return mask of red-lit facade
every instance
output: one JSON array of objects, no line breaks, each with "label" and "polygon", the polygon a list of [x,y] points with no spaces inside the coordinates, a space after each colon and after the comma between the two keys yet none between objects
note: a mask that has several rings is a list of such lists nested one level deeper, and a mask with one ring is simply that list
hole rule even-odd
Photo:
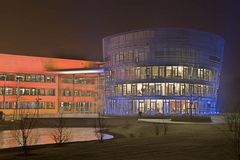
[{"label": "red-lit facade", "polygon": [[26,108],[31,111],[39,107],[39,114],[56,114],[61,110],[67,113],[96,113],[102,110],[103,104],[103,96],[102,92],[103,76],[99,73],[72,73],[64,74],[59,71],[97,68],[101,67],[102,63],[98,62],[79,60],[74,60],[54,58],[50,58],[27,56],[0,54],[0,111],[3,111],[7,115],[13,115],[16,110]]}]

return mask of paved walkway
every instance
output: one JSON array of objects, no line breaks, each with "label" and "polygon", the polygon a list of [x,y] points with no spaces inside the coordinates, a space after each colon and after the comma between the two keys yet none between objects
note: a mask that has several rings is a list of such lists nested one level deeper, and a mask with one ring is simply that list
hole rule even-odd
[{"label": "paved walkway", "polygon": [[[66,113],[68,114],[63,114],[62,117],[65,118],[97,118],[98,116],[98,114],[87,114],[71,113]],[[46,114],[42,115],[39,115],[38,118],[58,118],[62,115],[58,114]],[[12,115],[10,116],[5,116],[5,121],[9,121],[13,119]]]},{"label": "paved walkway", "polygon": [[[62,116],[62,117],[67,118],[97,118],[98,116],[98,114],[86,114],[72,113],[64,113]],[[39,118],[57,118],[61,116],[58,114],[52,114],[50,115],[39,115]]]},{"label": "paved walkway", "polygon": [[224,122],[223,120],[219,119],[214,119],[213,117],[212,122],[183,122],[171,121],[171,119],[139,119],[137,120],[143,122],[156,123],[161,123],[176,124],[219,124]]}]

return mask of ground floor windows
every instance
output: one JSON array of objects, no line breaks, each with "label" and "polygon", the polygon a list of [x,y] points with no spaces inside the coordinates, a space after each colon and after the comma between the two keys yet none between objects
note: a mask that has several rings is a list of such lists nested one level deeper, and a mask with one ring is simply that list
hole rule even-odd
[{"label": "ground floor windows", "polygon": [[215,114],[215,101],[213,100],[207,100],[189,99],[185,98],[187,99],[137,99],[133,100],[129,99],[107,99],[106,102],[106,111],[105,109],[106,114],[138,114],[140,110],[142,113],[149,114],[154,114],[158,113],[167,114]]},{"label": "ground floor windows", "polygon": [[61,109],[62,111],[67,112],[73,112],[88,113],[96,113],[96,103],[92,102],[87,102],[88,101],[84,102],[62,102],[60,103]]},{"label": "ground floor windows", "polygon": [[[131,84],[118,84],[114,86],[114,92],[106,92],[107,96],[152,96],[156,95],[163,96],[189,96],[210,97],[214,97],[215,95],[213,86],[200,84],[179,83],[135,83]],[[111,89],[108,90],[111,91]]]},{"label": "ground floor windows", "polygon": [[0,103],[0,109],[38,109],[36,108],[43,109],[55,109],[55,103],[53,102],[38,102],[34,101],[18,102],[18,103],[15,101],[6,101],[5,103],[1,102]]}]

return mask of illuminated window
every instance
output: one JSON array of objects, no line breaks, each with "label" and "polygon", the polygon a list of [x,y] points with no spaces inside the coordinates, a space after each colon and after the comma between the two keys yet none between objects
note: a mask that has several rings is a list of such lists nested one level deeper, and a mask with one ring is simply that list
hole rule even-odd
[{"label": "illuminated window", "polygon": [[114,87],[114,92],[117,97],[118,91],[118,86],[116,84]]},{"label": "illuminated window", "polygon": [[123,52],[120,52],[119,55],[119,62],[123,62],[124,60],[124,56]]},{"label": "illuminated window", "polygon": [[142,88],[142,94],[144,95],[148,95],[149,91],[148,88],[149,90],[148,85],[148,83],[143,83]]},{"label": "illuminated window", "polygon": [[174,88],[174,95],[179,95],[180,93],[179,92],[180,84],[179,83],[175,83],[174,86],[175,90]]},{"label": "illuminated window", "polygon": [[126,96],[127,94],[127,85],[125,84],[123,84],[123,95]]},{"label": "illuminated window", "polygon": [[16,75],[16,81],[25,81],[25,75]]},{"label": "illuminated window", "polygon": [[143,84],[139,83],[137,85],[137,95],[140,96],[142,95],[142,85]]},{"label": "illuminated window", "polygon": [[153,66],[152,69],[152,78],[154,79],[158,78],[158,66]]},{"label": "illuminated window", "polygon": [[26,75],[25,80],[27,81],[31,81],[31,75]]},{"label": "illuminated window", "polygon": [[47,91],[47,95],[52,96],[56,95],[55,94],[55,90],[53,89],[46,89]]},{"label": "illuminated window", "polygon": [[173,66],[172,69],[173,74],[172,72],[173,76],[174,77],[178,77],[178,67],[177,66]]},{"label": "illuminated window", "polygon": [[29,75],[31,76],[31,80],[29,81],[33,82],[36,82],[36,75]]},{"label": "illuminated window", "polygon": [[46,102],[45,107],[46,105],[46,109],[54,109],[54,103],[50,102]]},{"label": "illuminated window", "polygon": [[164,83],[162,83],[162,95],[164,95],[165,97],[166,93],[166,84]]},{"label": "illuminated window", "polygon": [[150,99],[145,99],[144,103],[144,107],[145,111],[150,110]]},{"label": "illuminated window", "polygon": [[159,77],[165,77],[165,67],[161,66],[159,68]]},{"label": "illuminated window", "polygon": [[119,84],[118,86],[118,90],[117,95],[120,95],[118,96],[122,95],[122,89],[123,89],[122,85]]},{"label": "illuminated window", "polygon": [[204,80],[209,81],[209,70],[208,69],[204,69]]},{"label": "illuminated window", "polygon": [[178,77],[183,78],[183,66],[178,66]]},{"label": "illuminated window", "polygon": [[44,81],[49,82],[55,82],[54,76],[45,76],[46,80]]},{"label": "illuminated window", "polygon": [[138,49],[135,49],[134,52],[134,60],[135,62],[139,62],[139,60]]},{"label": "illuminated window", "polygon": [[153,83],[149,83],[149,95],[155,95],[155,84]]},{"label": "illuminated window", "polygon": [[198,94],[198,85],[194,84],[194,89],[193,93],[196,97]]},{"label": "illuminated window", "polygon": [[167,66],[166,69],[166,77],[172,77],[172,66]]},{"label": "illuminated window", "polygon": [[151,78],[151,67],[146,67],[146,78]]},{"label": "illuminated window", "polygon": [[191,72],[191,79],[198,79],[198,69],[197,68],[193,68]]},{"label": "illuminated window", "polygon": [[3,89],[4,90],[1,86],[0,91],[0,95],[3,95],[3,91],[4,93]]},{"label": "illuminated window", "polygon": [[146,79],[146,67],[141,67],[141,79]]},{"label": "illuminated window", "polygon": [[137,76],[134,76],[138,79],[142,78],[141,77],[141,71],[140,67],[137,67],[135,71],[135,75]]},{"label": "illuminated window", "polygon": [[5,94],[8,95],[13,95],[13,88],[5,88]]},{"label": "illuminated window", "polygon": [[157,110],[158,112],[163,113],[163,100],[157,100]]},{"label": "illuminated window", "polygon": [[162,95],[162,84],[160,83],[156,83],[156,94],[158,95]]},{"label": "illuminated window", "polygon": [[182,82],[180,85],[180,95],[185,95],[185,86]]},{"label": "illuminated window", "polygon": [[31,95],[36,95],[36,89],[34,88],[32,88],[30,92],[31,92]]},{"label": "illuminated window", "polygon": [[202,81],[204,78],[204,69],[200,68],[202,69],[198,69],[198,79],[199,77]]},{"label": "illuminated window", "polygon": [[127,95],[131,95],[131,84],[127,84]]},{"label": "illuminated window", "polygon": [[36,77],[35,77],[37,82],[44,82],[44,75],[36,75]]},{"label": "illuminated window", "polygon": [[189,96],[190,95],[189,90],[189,84],[185,83],[185,95]]},{"label": "illuminated window", "polygon": [[189,67],[183,67],[183,79],[190,79],[190,71]]},{"label": "illuminated window", "polygon": [[131,92],[132,90],[132,95],[135,95],[136,97],[137,93],[137,85],[136,84],[132,84],[131,88],[132,86]]},{"label": "illuminated window", "polygon": [[197,90],[198,96],[203,96],[203,85],[198,85],[198,92]]},{"label": "illuminated window", "polygon": [[30,91],[31,92],[29,88],[25,88],[24,93],[24,95],[30,95]]},{"label": "illuminated window", "polygon": [[62,90],[62,96],[72,96],[72,91],[70,90]]},{"label": "illuminated window", "polygon": [[174,84],[172,83],[166,83],[166,86],[168,93],[167,95],[174,95]]}]

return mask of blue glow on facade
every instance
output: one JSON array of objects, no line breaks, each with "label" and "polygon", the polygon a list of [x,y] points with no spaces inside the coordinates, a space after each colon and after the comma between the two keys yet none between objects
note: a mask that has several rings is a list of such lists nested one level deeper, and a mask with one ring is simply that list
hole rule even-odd
[{"label": "blue glow on facade", "polygon": [[147,114],[155,113],[170,114],[215,114],[219,112],[216,107],[223,54],[224,42],[223,37],[210,33],[178,28],[155,28],[151,29],[141,30],[118,34],[104,38],[103,41],[103,54],[105,66],[108,70],[105,74],[105,86],[106,90],[105,107],[106,114],[136,114],[140,111]]}]

